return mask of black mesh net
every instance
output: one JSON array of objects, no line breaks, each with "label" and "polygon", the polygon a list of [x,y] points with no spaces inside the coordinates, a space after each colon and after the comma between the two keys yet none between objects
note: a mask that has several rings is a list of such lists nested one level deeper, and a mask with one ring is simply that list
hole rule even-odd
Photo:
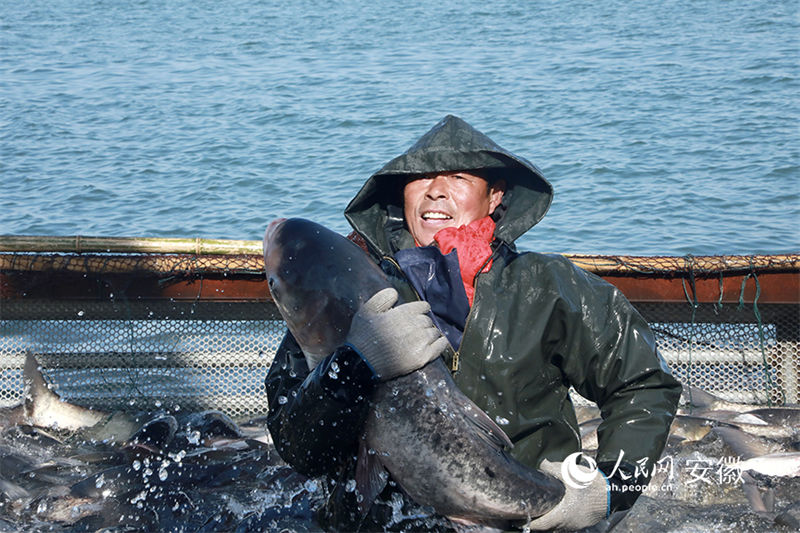
[{"label": "black mesh net", "polygon": [[[21,371],[27,350],[35,352],[52,387],[67,401],[104,409],[220,409],[235,417],[263,414],[268,409],[262,382],[285,328],[267,294],[261,258],[257,255],[0,253],[0,405],[18,404],[23,394]],[[787,294],[786,303],[777,303],[773,293],[768,302],[760,296],[758,282],[768,273],[800,277],[800,256],[706,258],[678,257],[649,258],[574,256],[570,259],[585,269],[620,280],[633,279],[644,288],[658,280],[678,280],[682,298],[632,300],[656,333],[660,351],[678,379],[733,401],[768,404],[798,403],[800,317],[799,294]],[[719,301],[697,301],[698,288],[702,282],[718,287]]]}]

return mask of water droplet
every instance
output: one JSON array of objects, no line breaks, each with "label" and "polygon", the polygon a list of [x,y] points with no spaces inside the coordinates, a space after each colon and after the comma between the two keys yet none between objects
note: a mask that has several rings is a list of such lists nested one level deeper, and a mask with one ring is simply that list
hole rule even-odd
[{"label": "water droplet", "polygon": [[186,454],[186,450],[182,450],[177,453],[169,453],[168,455],[174,462],[179,464],[181,463],[183,458],[185,458]]},{"label": "water droplet", "polygon": [[286,404],[288,402],[288,398],[285,396],[282,395],[278,396],[278,403],[282,405]]},{"label": "water droplet", "polygon": [[317,482],[314,480],[308,480],[304,483],[304,487],[307,491],[312,493],[317,491],[318,487]]},{"label": "water droplet", "polygon": [[104,484],[104,476],[105,475],[101,474],[97,477],[95,484],[96,488],[102,488]]},{"label": "water droplet", "polygon": [[495,418],[495,422],[500,425],[507,425],[511,422],[509,420],[503,417],[497,416]]},{"label": "water droplet", "polygon": [[351,492],[355,491],[356,487],[356,481],[353,479],[349,479],[351,480],[348,480],[345,486],[346,493],[347,492]]},{"label": "water droplet", "polygon": [[85,313],[83,310],[79,310],[77,314],[79,317],[83,317]]}]

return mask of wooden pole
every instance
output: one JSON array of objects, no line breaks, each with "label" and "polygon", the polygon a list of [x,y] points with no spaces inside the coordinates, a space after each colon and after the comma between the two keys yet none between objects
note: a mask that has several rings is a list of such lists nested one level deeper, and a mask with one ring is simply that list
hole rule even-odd
[{"label": "wooden pole", "polygon": [[[193,254],[199,256],[250,255],[260,257],[262,253],[262,242],[254,240],[237,240],[186,238],[91,237],[77,236],[66,237],[36,236],[0,236],[0,252],[66,253],[71,254],[135,253],[142,254]],[[625,275],[664,273],[679,275],[691,272],[699,274],[719,272],[750,271],[800,271],[800,254],[715,256],[627,256],[563,254],[581,268],[600,275],[616,274]]]},{"label": "wooden pole", "polygon": [[262,241],[189,238],[150,238],[128,237],[97,237],[75,236],[66,237],[52,236],[0,236],[0,252],[42,252],[65,253],[146,253],[219,255],[262,254]]}]

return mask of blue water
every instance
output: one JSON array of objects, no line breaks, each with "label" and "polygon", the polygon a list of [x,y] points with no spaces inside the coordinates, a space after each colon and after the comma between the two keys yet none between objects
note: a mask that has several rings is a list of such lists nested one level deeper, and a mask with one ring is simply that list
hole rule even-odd
[{"label": "blue water", "polygon": [[55,0],[18,2],[0,1],[0,234],[25,234],[205,237],[260,239],[267,222],[274,216],[304,216],[346,233],[342,209],[369,175],[408,146],[447,113],[456,113],[505,147],[537,163],[556,188],[555,201],[546,219],[519,242],[521,248],[555,252],[657,254],[776,253],[800,250],[800,8],[795,0],[603,1],[354,1],[215,2],[170,0],[112,1]]}]

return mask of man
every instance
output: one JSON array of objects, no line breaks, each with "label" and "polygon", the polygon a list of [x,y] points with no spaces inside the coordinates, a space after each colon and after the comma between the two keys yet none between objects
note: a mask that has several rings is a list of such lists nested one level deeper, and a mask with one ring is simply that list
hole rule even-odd
[{"label": "man", "polygon": [[[365,517],[357,516],[351,482],[358,439],[373,383],[413,371],[439,355],[445,343],[429,322],[434,322],[452,347],[443,354],[460,389],[502,427],[515,445],[510,452],[519,461],[562,478],[561,461],[581,449],[576,417],[568,392],[570,386],[599,405],[604,422],[598,427],[597,475],[586,487],[567,484],[564,498],[552,511],[528,524],[532,529],[579,528],[593,525],[614,511],[630,508],[639,493],[632,488],[646,484],[665,443],[681,390],[656,352],[655,341],[645,321],[615,288],[559,256],[516,252],[514,241],[543,217],[551,202],[553,189],[534,165],[502,148],[457,117],[447,116],[406,151],[369,178],[344,213],[374,259],[394,278],[407,303],[392,308],[398,295],[391,289],[379,292],[354,316],[347,343],[310,369],[291,335],[285,337],[266,379],[270,408],[268,426],[280,455],[300,472],[313,476],[327,474],[332,480],[332,494],[321,521],[329,528],[366,529],[396,525],[401,491],[391,483]],[[335,364],[335,380],[328,374]]]}]

